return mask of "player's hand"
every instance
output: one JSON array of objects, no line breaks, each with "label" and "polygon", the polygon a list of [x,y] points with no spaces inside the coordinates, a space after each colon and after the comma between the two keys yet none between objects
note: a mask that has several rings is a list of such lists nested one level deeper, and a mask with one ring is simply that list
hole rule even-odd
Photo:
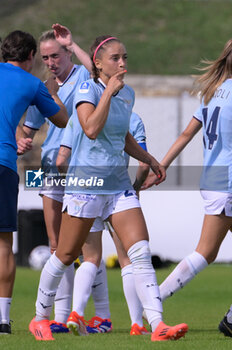
[{"label": "player's hand", "polygon": [[49,77],[45,83],[46,86],[48,90],[51,95],[56,95],[59,89],[59,86],[55,79],[55,75],[54,77],[53,75]]},{"label": "player's hand", "polygon": [[119,72],[118,72],[112,76],[109,80],[108,84],[107,85],[107,89],[110,90],[112,95],[113,95],[119,91],[119,90],[123,88],[124,84],[124,81],[123,81],[125,73],[127,72],[127,70],[123,70]]},{"label": "player's hand", "polygon": [[57,23],[55,24],[53,24],[52,27],[54,31],[54,34],[56,39],[60,44],[61,45],[67,47],[68,49],[72,46],[73,42],[72,35],[69,29],[68,28]]},{"label": "player's hand", "polygon": [[164,167],[162,165],[158,164],[158,165],[151,166],[151,169],[154,171],[149,173],[146,179],[141,187],[141,190],[145,190],[153,186],[153,185],[157,185],[164,181],[166,178],[166,171]]},{"label": "player's hand", "polygon": [[32,148],[32,139],[30,138],[19,138],[17,141],[17,155],[22,155],[27,152],[31,150]]}]

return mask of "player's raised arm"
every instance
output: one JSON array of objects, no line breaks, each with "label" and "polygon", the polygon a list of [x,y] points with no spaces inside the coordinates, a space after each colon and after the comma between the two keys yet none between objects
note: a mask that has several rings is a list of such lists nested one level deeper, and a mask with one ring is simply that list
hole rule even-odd
[{"label": "player's raised arm", "polygon": [[80,48],[80,46],[73,41],[72,35],[70,30],[66,27],[60,24],[57,23],[52,25],[56,39],[60,44],[60,45],[64,46],[69,50],[75,54],[77,58],[86,68],[90,73],[92,70],[92,63],[90,58],[88,54],[84,50]]}]

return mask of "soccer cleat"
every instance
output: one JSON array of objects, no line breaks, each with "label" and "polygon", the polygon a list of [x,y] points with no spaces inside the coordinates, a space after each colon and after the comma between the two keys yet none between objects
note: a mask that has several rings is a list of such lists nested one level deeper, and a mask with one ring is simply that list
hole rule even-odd
[{"label": "soccer cleat", "polygon": [[36,340],[47,341],[55,340],[53,337],[50,329],[49,320],[46,319],[41,321],[35,321],[35,318],[33,318],[29,325],[29,330],[34,336]]},{"label": "soccer cleat", "polygon": [[227,317],[228,311],[227,313],[224,317],[222,321],[220,323],[218,327],[219,331],[223,333],[226,336],[232,337],[232,323],[230,323],[228,322]]},{"label": "soccer cleat", "polygon": [[67,326],[69,330],[73,332],[74,335],[78,335],[83,336],[88,335],[86,328],[87,321],[84,320],[83,316],[78,315],[77,312],[73,311],[72,311],[68,318],[67,322]]},{"label": "soccer cleat", "polygon": [[7,324],[0,324],[0,335],[3,334],[11,334],[11,323]]},{"label": "soccer cleat", "polygon": [[97,316],[96,316],[92,318],[88,322],[88,324],[86,328],[88,333],[107,333],[111,331],[112,331],[112,323],[110,319],[103,319]]},{"label": "soccer cleat", "polygon": [[130,335],[146,335],[150,334],[145,327],[146,326],[141,327],[136,323],[134,323],[131,328],[130,333]]},{"label": "soccer cleat", "polygon": [[65,323],[57,322],[55,320],[51,320],[50,323],[50,328],[52,333],[68,333],[69,331],[69,330]]},{"label": "soccer cleat", "polygon": [[188,330],[188,325],[184,323],[171,327],[172,326],[168,326],[163,322],[161,321],[153,333],[152,332],[151,339],[153,341],[162,341],[173,340],[177,340],[182,337],[183,337]]}]

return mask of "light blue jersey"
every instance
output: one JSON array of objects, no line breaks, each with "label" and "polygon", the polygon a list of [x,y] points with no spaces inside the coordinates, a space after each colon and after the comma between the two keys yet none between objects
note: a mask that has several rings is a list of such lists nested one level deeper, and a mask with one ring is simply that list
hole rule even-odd
[{"label": "light blue jersey", "polygon": [[[95,140],[89,139],[85,134],[80,125],[77,115],[72,117],[66,127],[62,145],[72,148],[72,153],[68,172],[69,176],[73,175],[80,180],[85,179],[85,181],[79,182],[72,186],[67,186],[65,190],[66,193],[82,192],[92,194],[111,194],[132,189],[131,182],[128,173],[126,163],[124,156],[125,138],[129,129],[130,115],[131,115],[134,102],[134,91],[129,86],[125,85],[116,95],[111,98],[110,108],[107,120],[103,128]],[[104,91],[105,87],[102,82],[96,83],[91,79],[79,85],[74,98],[75,107],[82,102],[87,102],[97,106]],[[86,181],[92,179],[92,183]],[[70,177],[67,176],[67,182]],[[103,180],[103,183],[99,180]]]},{"label": "light blue jersey", "polygon": [[[49,125],[46,138],[42,146],[42,154],[41,154],[43,170],[47,173],[56,171],[55,165],[57,156],[59,149],[60,143],[65,129],[57,127],[47,119],[48,126]],[[61,101],[62,101],[66,108],[69,116],[71,116],[73,112],[73,100],[75,91],[80,83],[85,80],[89,78],[89,73],[87,69],[83,66],[74,65],[72,70],[69,75],[63,83],[63,84],[59,86],[58,95]],[[38,130],[45,122],[45,119],[36,107],[29,107],[24,124],[26,126],[30,128]]]},{"label": "light blue jersey", "polygon": [[[130,118],[129,131],[135,139],[140,146],[145,150],[147,151],[146,142],[146,137],[145,128],[142,120],[139,116],[139,115],[134,112],[133,111]],[[130,156],[125,152],[124,151],[124,155],[126,162],[127,168],[129,164],[129,160]]]},{"label": "light blue jersey", "polygon": [[194,115],[195,118],[202,122],[203,130],[204,154],[204,166],[202,175],[200,189],[226,192],[232,192],[232,79],[227,79],[216,91],[213,97],[206,106],[203,101],[201,105]]}]

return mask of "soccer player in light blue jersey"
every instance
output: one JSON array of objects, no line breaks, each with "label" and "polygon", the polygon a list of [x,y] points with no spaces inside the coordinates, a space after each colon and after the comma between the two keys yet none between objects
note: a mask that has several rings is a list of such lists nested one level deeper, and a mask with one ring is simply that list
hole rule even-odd
[{"label": "soccer player in light blue jersey", "polygon": [[[163,167],[147,152],[140,147],[129,132],[129,121],[134,101],[134,91],[123,83],[127,65],[127,55],[125,47],[117,38],[110,36],[102,36],[97,38],[91,48],[91,57],[93,65],[93,79],[82,82],[75,94],[74,101],[81,129],[76,140],[77,147],[72,154],[66,179],[67,183],[63,204],[62,220],[57,250],[47,262],[42,270],[36,304],[36,315],[30,323],[30,329],[37,340],[53,340],[49,325],[49,318],[58,284],[65,270],[77,257],[95,219],[99,217],[103,220],[108,219],[123,245],[133,266],[133,274],[137,292],[152,328],[151,341],[158,341],[178,339],[184,336],[188,329],[187,325],[183,323],[172,327],[165,325],[162,320],[162,305],[155,273],[152,263],[148,240],[148,233],[138,198],[131,183],[123,154],[124,150],[133,157],[148,164],[157,176],[157,184],[165,180],[165,172]],[[67,325],[75,334],[86,334],[85,325],[77,312],[73,311],[68,318]],[[60,171],[63,172],[63,155],[60,150],[56,161]]]},{"label": "soccer player in light blue jersey", "polygon": [[[66,27],[56,24],[53,29],[43,33],[39,40],[40,52],[42,60],[50,73],[55,76],[55,79],[59,86],[58,95],[66,107],[69,117],[73,112],[73,101],[74,93],[80,83],[90,77],[91,61],[88,54],[79,47],[72,39],[71,33]],[[33,137],[38,129],[47,121],[48,125],[47,135],[42,147],[41,159],[43,171],[48,175],[58,173],[55,165],[58,152],[63,134],[63,129],[59,129],[47,119],[45,119],[35,105],[28,109],[23,128],[25,134],[29,137]],[[61,219],[61,214],[64,186],[44,186],[40,193],[42,197],[45,222],[51,250],[52,254],[57,246],[59,232]],[[74,270],[73,264],[66,270],[60,285],[56,296],[54,320],[51,321],[50,326],[53,332],[68,332],[66,322],[70,312],[72,297]],[[83,65],[73,64],[71,57],[74,52],[76,56]]]},{"label": "soccer player in light blue jersey", "polygon": [[[67,112],[57,95],[57,84],[52,84],[53,99],[50,95],[46,87],[40,80],[29,73],[33,66],[37,47],[35,39],[29,34],[18,30],[10,33],[4,40],[1,47],[2,55],[4,63],[0,63],[0,74],[1,78],[0,97],[0,180],[1,205],[0,226],[0,334],[7,334],[11,333],[10,317],[10,309],[15,276],[15,271],[16,267],[12,250],[13,231],[16,231],[18,186],[19,179],[17,173],[17,167],[16,163],[17,157],[16,130],[18,123],[29,106],[34,104],[40,110],[41,114],[48,118],[58,126],[63,128],[66,124],[68,119]],[[33,140],[27,139],[26,142],[30,142]],[[54,103],[54,98],[58,104]]]},{"label": "soccer player in light blue jersey", "polygon": [[[84,311],[89,297],[92,291],[92,295],[95,307],[95,315],[88,323],[87,329],[88,333],[103,333],[111,331],[112,327],[110,316],[108,293],[107,279],[104,262],[101,260],[102,254],[102,231],[105,226],[113,238],[117,251],[122,277],[124,294],[127,302],[131,320],[131,335],[141,335],[149,333],[143,325],[143,321],[142,317],[143,309],[136,292],[132,270],[132,266],[128,257],[120,241],[108,223],[104,225],[103,221],[98,218],[94,223],[91,229],[91,234],[89,234],[82,248],[83,257],[84,261],[78,269],[75,275],[73,298],[73,309],[77,312],[79,316],[84,316]],[[69,159],[73,146],[73,142],[77,138],[78,126],[78,121],[75,114],[70,119],[61,142],[61,148],[66,148],[66,152],[61,149],[61,152],[66,154],[66,159]],[[141,119],[137,114],[133,112],[130,118],[129,130],[131,134],[142,148],[146,150],[146,138],[144,125]],[[146,164],[140,162],[137,170],[136,177],[133,187],[138,191],[146,178],[150,167]],[[124,153],[127,168],[129,165],[129,155]]]},{"label": "soccer player in light blue jersey", "polygon": [[[186,285],[190,281],[201,271],[216,259],[220,246],[232,224],[232,40],[228,40],[219,58],[211,62],[205,61],[206,65],[204,69],[206,72],[197,78],[198,86],[201,98],[201,104],[187,127],[171,147],[164,158],[161,163],[167,168],[191,140],[200,129],[203,129],[204,159],[203,169],[200,184],[201,195],[204,201],[205,213],[200,239],[194,252],[182,260],[173,271],[160,286],[161,299],[164,300]],[[228,336],[232,336],[232,307],[219,325],[219,330]],[[144,189],[150,187],[155,179],[154,175],[150,173],[144,185]]]}]

